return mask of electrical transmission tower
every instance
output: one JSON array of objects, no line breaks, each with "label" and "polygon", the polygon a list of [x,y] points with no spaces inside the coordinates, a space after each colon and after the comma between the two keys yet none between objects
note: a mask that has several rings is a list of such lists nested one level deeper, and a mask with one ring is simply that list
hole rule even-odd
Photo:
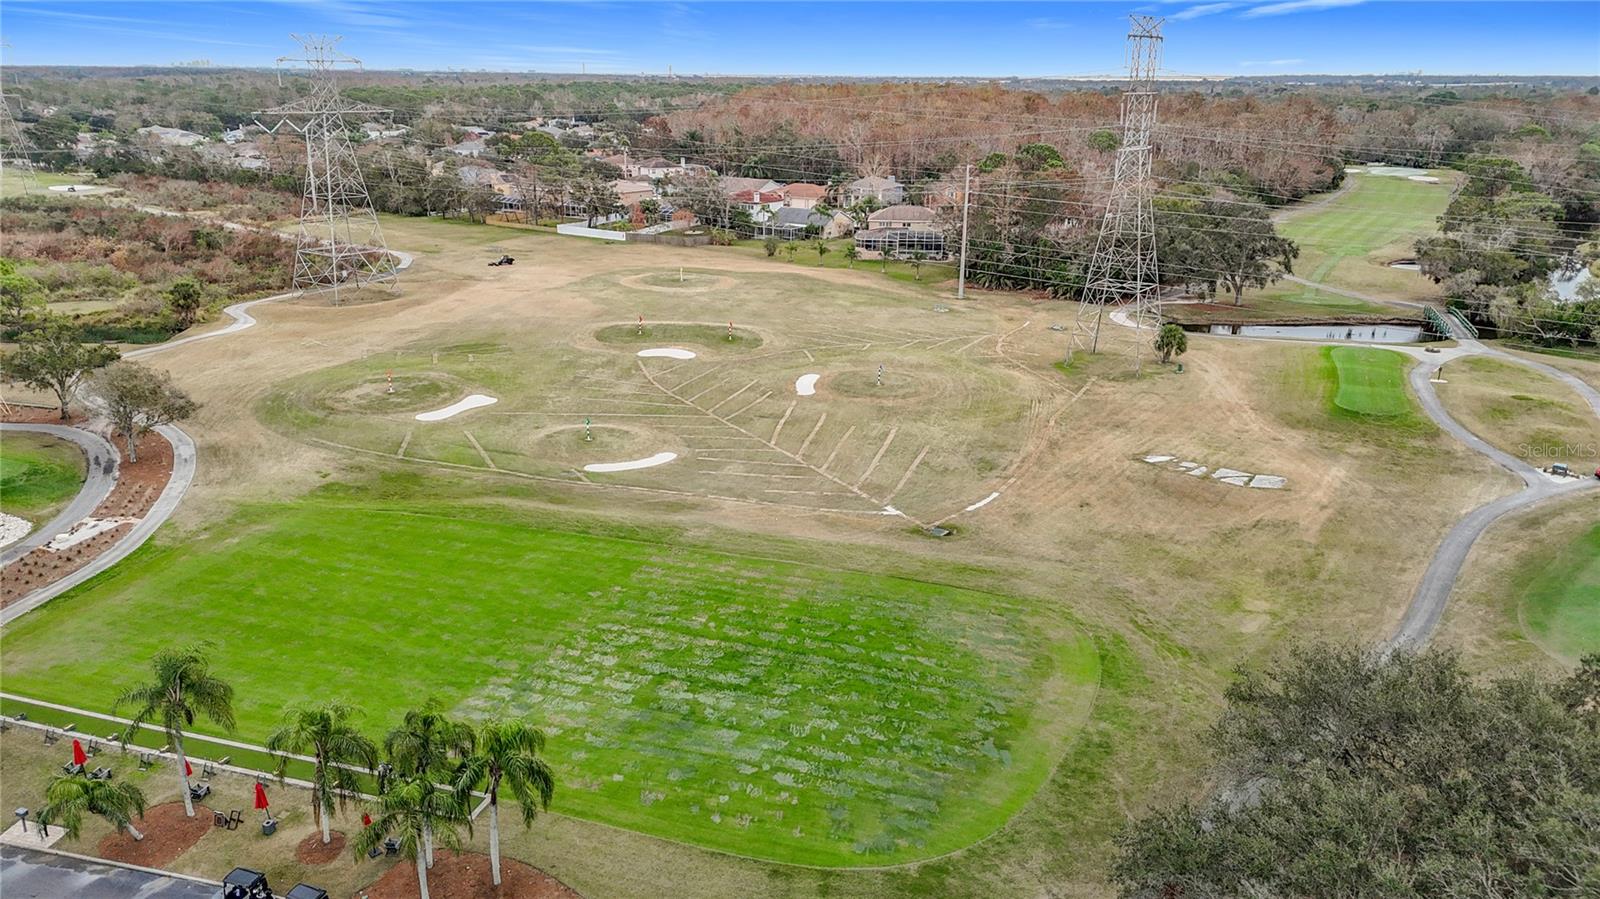
[{"label": "electrical transmission tower", "polygon": [[[8,170],[12,177],[20,178],[24,194],[33,192],[38,186],[34,171],[33,160],[35,149],[12,115],[4,91],[3,78],[0,78],[0,170]],[[10,44],[0,43],[0,47],[10,48]]]},{"label": "electrical transmission tower", "polygon": [[1133,14],[1128,39],[1129,82],[1121,101],[1121,142],[1116,156],[1111,194],[1094,253],[1087,268],[1084,292],[1073,330],[1073,350],[1085,348],[1097,353],[1100,330],[1107,305],[1126,305],[1135,328],[1134,368],[1141,371],[1143,354],[1150,350],[1147,330],[1159,326],[1159,289],[1153,204],[1152,139],[1157,103],[1154,79],[1160,60],[1162,18]]},{"label": "electrical transmission tower", "polygon": [[345,100],[338,92],[336,78],[339,68],[359,69],[361,61],[337,51],[338,37],[291,35],[302,44],[303,55],[279,57],[278,64],[297,63],[308,67],[312,88],[306,96],[258,114],[256,123],[274,135],[284,128],[303,136],[306,150],[306,180],[300,215],[293,287],[304,290],[331,289],[338,305],[340,288],[394,280],[397,273],[370,200],[345,123],[347,115],[356,122],[383,121],[390,113],[383,108]]}]

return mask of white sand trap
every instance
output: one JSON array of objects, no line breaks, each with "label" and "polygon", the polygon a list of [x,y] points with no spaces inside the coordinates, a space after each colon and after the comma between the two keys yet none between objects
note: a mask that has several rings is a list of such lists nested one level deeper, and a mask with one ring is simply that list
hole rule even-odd
[{"label": "white sand trap", "polygon": [[1407,176],[1408,180],[1425,183],[1435,184],[1441,182],[1438,177],[1422,175],[1412,175]]},{"label": "white sand trap", "polygon": [[21,539],[31,532],[33,525],[28,521],[20,517],[0,512],[0,546],[6,546]]},{"label": "white sand trap", "polygon": [[673,452],[661,452],[647,458],[622,462],[602,463],[594,463],[583,466],[584,472],[599,473],[614,472],[634,470],[658,466],[672,461],[677,458],[677,454]]},{"label": "white sand trap", "polygon": [[48,188],[50,191],[62,193],[94,193],[107,191],[108,188],[82,184],[73,184],[71,185],[53,185]]},{"label": "white sand trap", "polygon": [[988,504],[1000,496],[1000,491],[995,491],[983,499],[976,502],[967,507],[962,511],[969,512],[977,510]]},{"label": "white sand trap", "polygon": [[472,409],[490,405],[498,402],[497,398],[479,394],[472,394],[449,406],[437,410],[416,414],[415,419],[419,421],[430,422],[444,420]]},{"label": "white sand trap", "polygon": [[696,358],[696,354],[689,350],[678,348],[650,348],[638,351],[637,356],[646,358],[659,357],[687,360]]},{"label": "white sand trap", "polygon": [[67,549],[124,524],[135,522],[139,519],[123,517],[119,518],[86,518],[76,524],[68,531],[52,538],[45,546],[50,551],[57,552]]},{"label": "white sand trap", "polygon": [[808,373],[799,377],[795,383],[795,390],[798,395],[803,396],[810,396],[815,394],[815,386],[820,377],[820,374]]},{"label": "white sand trap", "polygon": [[1345,167],[1344,172],[1348,174],[1359,174],[1364,173],[1368,170],[1363,167]]}]

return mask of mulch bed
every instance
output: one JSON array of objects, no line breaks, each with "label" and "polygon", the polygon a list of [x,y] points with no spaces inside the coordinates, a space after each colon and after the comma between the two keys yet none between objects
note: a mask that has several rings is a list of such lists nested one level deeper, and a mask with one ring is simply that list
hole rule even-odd
[{"label": "mulch bed", "polygon": [[195,845],[213,826],[213,813],[207,808],[196,804],[194,818],[186,818],[182,802],[172,802],[148,808],[143,819],[134,822],[144,835],[144,840],[136,841],[125,830],[106,836],[98,845],[97,854],[104,859],[148,867],[165,867]]},{"label": "mulch bed", "polygon": [[[489,857],[483,854],[443,852],[437,854],[434,868],[427,873],[431,899],[582,899],[579,893],[535,867],[502,856],[503,882],[499,888],[493,887]],[[392,866],[379,880],[360,891],[369,899],[420,899],[415,862],[403,861]]]},{"label": "mulch bed", "polygon": [[[106,499],[91,515],[98,518],[141,518],[154,504],[170,478],[173,464],[173,449],[170,443],[158,433],[150,432],[138,442],[139,458],[137,463],[128,463],[122,439],[115,441],[123,456],[116,485]],[[0,580],[0,609],[38,588],[54,582],[87,564],[126,535],[133,525],[124,524],[57,553],[40,546],[6,568],[6,578]]]},{"label": "mulch bed", "polygon": [[327,864],[337,859],[346,848],[346,835],[338,831],[332,831],[330,843],[323,844],[321,830],[317,829],[297,844],[295,852],[296,860],[303,865],[313,866]]}]

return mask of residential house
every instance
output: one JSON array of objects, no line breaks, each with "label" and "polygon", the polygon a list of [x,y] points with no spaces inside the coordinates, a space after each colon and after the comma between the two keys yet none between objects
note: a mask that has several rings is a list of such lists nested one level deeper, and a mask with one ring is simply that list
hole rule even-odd
[{"label": "residential house", "polygon": [[761,236],[770,235],[786,241],[816,237],[824,239],[834,239],[848,234],[853,226],[851,219],[842,212],[824,213],[811,208],[791,207],[779,208],[768,220],[757,227],[757,234]]},{"label": "residential house", "polygon": [[935,225],[935,212],[926,206],[894,205],[873,212],[868,219],[868,228],[856,233],[855,242],[858,249],[866,253],[892,258],[907,258],[916,253],[921,253],[930,258],[943,258],[946,254],[944,233]]},{"label": "residential house", "polygon": [[406,126],[390,123],[368,122],[361,123],[359,130],[363,132],[369,140],[377,140],[401,137],[411,130]]},{"label": "residential house", "polygon": [[219,144],[209,143],[199,147],[200,154],[208,160],[218,164],[227,165],[240,170],[261,171],[269,168],[268,161],[261,147],[253,141]]},{"label": "residential house", "polygon": [[147,126],[137,129],[137,134],[165,146],[191,147],[205,142],[209,139],[199,134],[181,129],[162,126]]},{"label": "residential house", "polygon": [[450,147],[450,151],[460,156],[472,158],[480,158],[487,150],[486,142],[482,139],[462,140]]},{"label": "residential house", "polygon": [[956,179],[950,179],[946,178],[923,185],[920,189],[920,204],[936,209],[951,206],[960,206],[962,202],[963,181]]},{"label": "residential house", "polygon": [[731,197],[742,192],[777,192],[781,186],[776,182],[770,179],[752,178],[729,176],[720,176],[718,180],[718,184],[724,194]]},{"label": "residential house", "polygon": [[775,190],[742,190],[729,196],[732,204],[745,210],[755,222],[764,222],[776,211],[784,207],[785,200],[782,194]]},{"label": "residential house", "polygon": [[612,182],[612,186],[620,204],[630,209],[639,205],[642,201],[657,196],[654,187],[649,182],[624,179]]},{"label": "residential house", "polygon": [[905,194],[904,187],[892,176],[887,177],[869,176],[850,182],[844,189],[844,201],[846,205],[853,205],[871,199],[881,205],[891,206],[903,203]]},{"label": "residential house", "polygon": [[781,186],[778,190],[785,198],[786,206],[801,209],[811,209],[827,197],[827,189],[820,185],[801,182]]}]

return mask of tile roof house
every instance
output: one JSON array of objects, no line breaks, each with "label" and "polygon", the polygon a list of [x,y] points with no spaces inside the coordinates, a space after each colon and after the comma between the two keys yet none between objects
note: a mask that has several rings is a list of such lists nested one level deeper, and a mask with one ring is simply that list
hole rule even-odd
[{"label": "tile roof house", "polygon": [[932,228],[935,217],[934,210],[926,206],[914,205],[894,205],[872,212],[868,217],[868,225],[873,228],[899,228],[922,229]]},{"label": "tile roof house", "polygon": [[868,217],[869,228],[855,233],[856,248],[866,253],[891,258],[908,258],[919,252],[929,258],[943,258],[946,254],[944,233],[935,225],[935,211],[924,206],[908,205],[894,205],[872,212]]},{"label": "tile roof house", "polygon": [[764,221],[774,212],[784,207],[784,196],[776,190],[744,190],[731,194],[730,198],[733,204],[745,208],[757,222]]},{"label": "tile roof house", "polygon": [[886,177],[868,176],[849,183],[844,190],[845,204],[850,205],[864,201],[869,198],[879,203],[892,206],[904,202],[904,187],[892,176]]},{"label": "tile roof house", "polygon": [[731,176],[721,176],[718,180],[719,186],[725,195],[732,196],[741,192],[748,191],[776,192],[781,185],[770,179],[750,178]]},{"label": "tile roof house", "polygon": [[181,129],[162,126],[148,126],[137,129],[136,134],[149,137],[164,145],[188,147],[208,141],[205,136]]},{"label": "tile roof house", "polygon": [[820,185],[802,182],[798,182],[781,186],[778,190],[785,198],[787,206],[804,209],[810,209],[826,198],[828,189]]},{"label": "tile roof house", "polygon": [[647,181],[627,180],[619,180],[611,183],[621,205],[629,207],[637,206],[641,201],[656,196],[654,186]]}]

